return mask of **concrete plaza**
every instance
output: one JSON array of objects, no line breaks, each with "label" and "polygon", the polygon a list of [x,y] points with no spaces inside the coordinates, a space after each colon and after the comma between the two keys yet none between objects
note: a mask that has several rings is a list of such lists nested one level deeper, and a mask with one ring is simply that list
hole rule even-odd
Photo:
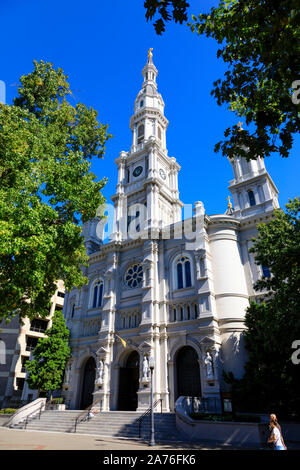
[{"label": "concrete plaza", "polygon": [[225,447],[219,446],[183,443],[161,443],[153,447],[149,447],[148,443],[144,441],[112,438],[110,437],[103,437],[96,435],[88,435],[50,432],[32,431],[16,430],[3,427],[0,427],[0,451],[3,450],[125,450],[174,450],[187,449],[201,450],[232,449],[232,447]]}]

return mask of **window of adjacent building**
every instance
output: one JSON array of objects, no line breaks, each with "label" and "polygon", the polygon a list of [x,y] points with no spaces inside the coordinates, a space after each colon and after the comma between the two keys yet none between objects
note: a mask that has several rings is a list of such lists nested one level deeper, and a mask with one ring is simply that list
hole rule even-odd
[{"label": "window of adjacent building", "polygon": [[254,191],[250,190],[248,191],[248,195],[250,206],[252,206],[256,205],[255,197],[253,192]]},{"label": "window of adjacent building", "polygon": [[22,391],[24,387],[25,379],[23,378],[17,378],[16,381],[17,389],[20,391]]},{"label": "window of adjacent building", "polygon": [[29,358],[25,356],[21,356],[21,373],[26,373],[25,363],[27,362]]},{"label": "window of adjacent building", "polygon": [[60,297],[64,298],[65,297],[65,293],[63,292],[59,292],[58,291],[57,296]]},{"label": "window of adjacent building", "polygon": [[142,142],[144,138],[144,124],[141,124],[138,128],[138,144]]},{"label": "window of adjacent building", "polygon": [[186,287],[191,287],[192,283],[191,278],[191,264],[189,258],[185,256],[183,256],[177,261],[176,266],[177,288],[177,289],[188,288]]},{"label": "window of adjacent building", "polygon": [[33,351],[35,348],[37,344],[39,338],[35,337],[27,336],[26,343],[26,350],[29,351]]},{"label": "window of adjacent building", "polygon": [[44,333],[46,330],[48,326],[48,321],[40,319],[33,319],[32,321],[31,319],[30,330],[33,331]]},{"label": "window of adjacent building", "polygon": [[97,280],[93,287],[92,307],[93,308],[99,307],[102,305],[103,293],[103,283],[100,279],[98,282]]}]

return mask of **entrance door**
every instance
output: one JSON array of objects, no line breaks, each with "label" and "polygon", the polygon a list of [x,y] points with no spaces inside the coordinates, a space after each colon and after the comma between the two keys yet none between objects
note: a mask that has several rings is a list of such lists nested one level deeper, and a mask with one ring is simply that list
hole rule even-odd
[{"label": "entrance door", "polygon": [[200,369],[199,367],[198,356],[196,352],[193,348],[189,346],[184,346],[179,352],[177,356],[176,362],[177,380],[177,395],[176,399],[181,396],[188,396],[197,397],[201,396]]},{"label": "entrance door", "polygon": [[95,385],[96,369],[96,364],[94,358],[91,357],[86,363],[84,371],[83,382],[82,387],[81,404],[80,409],[85,409],[90,405],[92,404],[93,400],[93,395]]},{"label": "entrance door", "polygon": [[125,411],[136,411],[138,404],[138,397],[137,393],[139,386],[139,354],[135,351],[129,355],[126,363],[126,367],[120,368],[119,385],[119,392],[118,409]]}]

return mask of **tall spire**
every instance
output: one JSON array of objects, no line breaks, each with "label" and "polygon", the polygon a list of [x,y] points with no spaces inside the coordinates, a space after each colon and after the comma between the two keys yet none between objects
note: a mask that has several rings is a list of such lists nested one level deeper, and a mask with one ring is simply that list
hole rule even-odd
[{"label": "tall spire", "polygon": [[144,82],[143,86],[150,85],[154,86],[156,90],[157,89],[156,78],[158,74],[158,71],[153,63],[153,48],[148,49],[148,55],[147,62],[145,66],[142,71],[142,74],[144,78]]},{"label": "tall spire", "polygon": [[130,127],[133,134],[131,151],[133,152],[141,149],[144,144],[152,137],[155,138],[162,151],[167,152],[166,147],[166,132],[168,124],[168,121],[164,115],[164,108],[165,104],[161,95],[158,91],[156,80],[158,73],[158,71],[153,63],[153,48],[148,49],[147,61],[142,71],[144,79],[141,90],[139,92],[136,98],[134,108],[134,113],[130,121]]}]

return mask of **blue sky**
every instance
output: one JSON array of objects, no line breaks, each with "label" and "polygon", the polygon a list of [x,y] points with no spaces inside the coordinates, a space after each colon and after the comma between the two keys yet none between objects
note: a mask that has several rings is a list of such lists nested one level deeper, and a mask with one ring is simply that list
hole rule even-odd
[{"label": "blue sky", "polygon": [[[226,211],[229,181],[233,178],[231,167],[227,159],[213,152],[214,144],[222,139],[224,130],[231,125],[237,123],[240,119],[224,107],[219,107],[210,95],[213,81],[222,77],[225,68],[221,60],[216,58],[217,46],[215,40],[193,34],[186,26],[170,23],[162,37],[156,36],[152,23],[147,23],[145,17],[144,0],[113,0],[109,1],[93,0],[0,0],[1,33],[0,78],[6,85],[6,102],[10,104],[17,91],[16,85],[21,75],[29,73],[33,68],[33,59],[53,62],[55,67],[61,67],[68,76],[74,94],[73,103],[82,102],[98,110],[100,121],[109,125],[109,131],[114,137],[108,143],[104,159],[94,162],[92,167],[99,179],[106,175],[108,182],[103,192],[109,203],[117,182],[117,173],[114,161],[122,150],[129,151],[131,143],[130,118],[133,112],[134,100],[142,85],[142,69],[146,62],[148,49],[153,46],[153,59],[158,71],[158,88],[165,102],[165,114],[169,121],[167,144],[169,156],[174,156],[182,167],[179,176],[180,199],[188,205],[201,199],[208,214],[221,213]],[[279,202],[282,207],[289,198],[299,195],[299,183],[300,165],[299,160],[300,138],[298,135],[289,159],[282,159],[278,154],[266,159],[266,166],[279,191]],[[190,0],[190,14],[209,9],[212,2],[205,0]]]}]

